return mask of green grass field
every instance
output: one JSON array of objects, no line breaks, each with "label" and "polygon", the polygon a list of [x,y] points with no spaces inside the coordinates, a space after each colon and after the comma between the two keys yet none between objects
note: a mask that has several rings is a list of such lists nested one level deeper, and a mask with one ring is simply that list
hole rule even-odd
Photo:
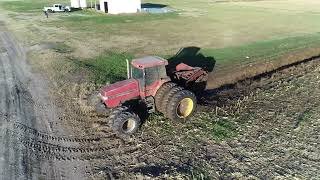
[{"label": "green grass field", "polygon": [[[14,1],[0,0],[1,8],[11,11],[8,15],[34,32],[30,33],[30,43],[53,42],[63,43],[74,50],[70,53],[73,58],[91,63],[96,63],[97,67],[102,65],[107,76],[114,69],[123,69],[123,63],[112,63],[123,60],[115,58],[114,54],[118,54],[117,57],[122,58],[121,54],[125,53],[133,57],[138,57],[146,55],[157,55],[167,57],[174,55],[181,48],[191,46],[198,46],[206,56],[211,56],[215,58],[218,67],[237,66],[259,61],[271,60],[292,51],[298,51],[312,47],[320,47],[320,23],[319,18],[320,2],[313,0],[307,1],[299,0],[230,2],[217,3],[210,0],[203,0],[195,2],[190,0],[157,0],[143,1],[147,3],[156,3],[170,6],[177,12],[166,14],[107,15],[90,10],[78,11],[69,14],[61,13],[50,14],[49,19],[45,19],[41,11],[42,7],[49,5],[57,1],[50,0],[38,1],[34,0]],[[59,1],[68,4],[68,0]],[[100,69],[94,69],[95,74]],[[121,76],[113,78],[117,80]],[[105,82],[111,80],[107,78]],[[113,55],[109,56],[111,51]]]}]

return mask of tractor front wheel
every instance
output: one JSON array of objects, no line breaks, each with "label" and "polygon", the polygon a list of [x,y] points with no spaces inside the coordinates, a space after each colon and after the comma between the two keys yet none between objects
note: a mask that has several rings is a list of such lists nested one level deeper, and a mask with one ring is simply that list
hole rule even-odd
[{"label": "tractor front wheel", "polygon": [[193,116],[192,115],[196,108],[197,102],[196,97],[193,92],[186,90],[182,90],[173,95],[168,104],[167,109],[167,114],[168,118],[177,121],[181,121],[185,120],[191,116]]},{"label": "tractor front wheel", "polygon": [[128,110],[121,111],[120,112],[118,108],[114,114],[113,112],[110,118],[110,121],[113,132],[116,133],[117,136],[122,137],[130,136],[137,132],[141,124],[141,120],[140,120],[139,116],[132,112]]}]

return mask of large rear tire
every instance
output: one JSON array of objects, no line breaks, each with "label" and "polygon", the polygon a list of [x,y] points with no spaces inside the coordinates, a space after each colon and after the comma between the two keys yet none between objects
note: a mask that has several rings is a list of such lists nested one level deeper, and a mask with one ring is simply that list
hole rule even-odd
[{"label": "large rear tire", "polygon": [[155,97],[155,103],[157,111],[162,112],[160,113],[164,113],[165,111],[164,107],[163,109],[163,104],[164,100],[163,102],[165,96],[173,87],[177,86],[177,84],[170,82],[163,84],[159,89],[156,94]]},{"label": "large rear tire", "polygon": [[114,133],[119,137],[127,137],[132,135],[137,132],[141,124],[141,120],[140,120],[139,116],[132,112],[128,110],[129,109],[125,107],[122,107],[115,109],[111,114],[109,118],[110,118],[110,124]]},{"label": "large rear tire", "polygon": [[163,113],[165,117],[168,117],[167,107],[170,105],[170,101],[175,94],[180,91],[184,90],[184,88],[179,86],[174,86],[174,87],[170,89],[168,93],[165,94],[163,99],[162,106],[161,108],[163,109]]},{"label": "large rear tire", "polygon": [[172,120],[180,122],[187,119],[192,116],[196,108],[197,102],[196,97],[193,92],[186,90],[181,90],[183,91],[179,91],[171,97],[167,107],[167,117]]}]

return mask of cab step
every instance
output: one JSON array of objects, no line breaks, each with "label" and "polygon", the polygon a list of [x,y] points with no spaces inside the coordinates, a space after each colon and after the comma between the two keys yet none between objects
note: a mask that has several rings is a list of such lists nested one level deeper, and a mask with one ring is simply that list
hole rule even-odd
[{"label": "cab step", "polygon": [[148,113],[154,113],[156,110],[155,105],[155,101],[153,97],[147,97],[145,101],[146,101],[146,105]]}]

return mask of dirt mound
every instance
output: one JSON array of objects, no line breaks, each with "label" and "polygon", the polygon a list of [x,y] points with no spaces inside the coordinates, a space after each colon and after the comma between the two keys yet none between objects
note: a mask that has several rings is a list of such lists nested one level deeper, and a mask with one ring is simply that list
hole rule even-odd
[{"label": "dirt mound", "polygon": [[320,48],[311,48],[303,51],[295,52],[291,52],[276,59],[262,62],[249,64],[245,66],[233,67],[229,68],[229,69],[217,67],[215,68],[216,70],[211,73],[208,80],[207,89],[214,89],[229,84],[233,84],[237,82],[245,79],[250,78],[269,72],[271,72],[284,67],[288,67],[297,63],[307,61],[311,59],[320,55]]}]

